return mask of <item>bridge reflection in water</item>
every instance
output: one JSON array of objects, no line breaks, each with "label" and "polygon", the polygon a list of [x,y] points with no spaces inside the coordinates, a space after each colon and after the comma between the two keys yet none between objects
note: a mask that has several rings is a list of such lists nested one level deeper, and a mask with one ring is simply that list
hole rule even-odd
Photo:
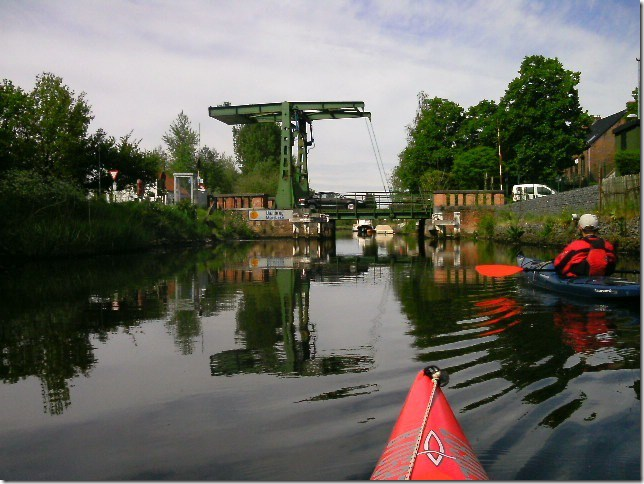
[{"label": "bridge reflection in water", "polygon": [[[186,479],[305,480],[313,474],[333,480],[368,478],[408,390],[409,378],[422,366],[435,363],[450,373],[449,397],[462,426],[477,438],[477,452],[489,475],[499,479],[634,478],[641,475],[640,314],[637,308],[582,303],[522,285],[520,277],[489,279],[476,274],[475,264],[512,263],[512,247],[468,241],[420,244],[414,237],[377,236],[330,241],[280,240],[221,245],[201,251],[188,250],[25,264],[0,280],[4,303],[0,339],[3,382],[0,467],[19,479],[47,475],[64,481],[72,475],[66,463],[73,461],[88,479],[135,479],[146,476]],[[549,257],[546,249],[524,247],[530,257]],[[140,457],[151,441],[157,455]],[[602,461],[609,447],[612,466]],[[552,455],[566,455],[551,467]]]},{"label": "bridge reflection in water", "polygon": [[[235,321],[234,344],[210,356],[210,370],[213,375],[263,372],[281,376],[316,375],[365,372],[374,365],[371,345],[359,339],[342,347],[325,346],[323,351],[318,343],[319,321],[310,319],[311,284],[338,285],[367,278],[406,285],[396,289],[401,299],[410,298],[405,311],[427,311],[451,299],[461,298],[465,286],[480,287],[480,291],[502,292],[505,282],[484,278],[473,269],[478,262],[503,261],[504,255],[476,244],[453,241],[423,241],[395,236],[377,236],[346,240],[289,239],[244,243],[235,247],[221,246],[206,252],[140,255],[114,258],[107,267],[103,260],[68,261],[26,266],[0,286],[7,302],[2,339],[4,376],[11,383],[34,375],[41,383],[44,409],[51,414],[62,414],[70,404],[70,375],[88,374],[97,364],[96,341],[106,344],[113,334],[124,333],[136,341],[144,323],[162,324],[178,351],[185,356],[194,353],[204,334],[204,326],[218,324],[220,316],[234,315]],[[504,332],[517,321],[517,309],[509,297],[476,304],[488,332],[481,331],[480,337]],[[590,322],[581,321],[574,327],[561,323],[575,347],[593,344],[594,330],[603,327],[595,317]],[[415,326],[424,324],[423,320],[410,312],[408,316]],[[51,318],[63,323],[50,325]]]},{"label": "bridge reflection in water", "polygon": [[[208,284],[239,286],[243,298],[237,316],[238,330],[247,347],[223,351],[211,356],[210,363],[212,375],[231,375],[239,373],[267,373],[285,376],[323,375],[367,371],[373,366],[374,360],[369,346],[350,349],[344,348],[321,355],[317,353],[315,321],[311,321],[309,308],[311,281],[324,282],[365,277],[368,272],[372,278],[390,277],[389,273],[370,269],[398,264],[413,264],[433,268],[432,275],[434,283],[441,285],[480,283],[485,279],[474,270],[473,266],[462,266],[460,244],[455,241],[447,251],[444,242],[427,242],[422,245],[410,244],[403,239],[388,236],[362,239],[363,255],[336,255],[334,240],[303,240],[259,242],[253,245],[245,259],[227,267],[208,271]],[[380,255],[378,248],[387,245],[387,255]],[[266,327],[272,327],[274,335],[267,338]],[[253,338],[257,334],[265,335],[261,342]],[[273,303],[279,299],[279,306]]]}]

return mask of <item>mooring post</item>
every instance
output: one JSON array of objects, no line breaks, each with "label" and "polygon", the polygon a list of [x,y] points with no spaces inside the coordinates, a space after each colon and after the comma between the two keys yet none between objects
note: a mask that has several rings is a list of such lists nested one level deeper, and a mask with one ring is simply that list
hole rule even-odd
[{"label": "mooring post", "polygon": [[425,225],[426,219],[419,219],[418,230],[418,234],[419,244],[423,242],[425,235]]}]

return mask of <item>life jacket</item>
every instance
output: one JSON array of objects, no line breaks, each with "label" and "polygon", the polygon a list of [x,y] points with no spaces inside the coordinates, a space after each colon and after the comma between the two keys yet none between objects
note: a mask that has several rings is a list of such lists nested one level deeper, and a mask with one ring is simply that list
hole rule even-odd
[{"label": "life jacket", "polygon": [[589,235],[575,241],[568,245],[560,255],[555,260],[555,268],[559,274],[565,277],[592,276],[601,276],[613,274],[617,259],[615,254],[613,245],[611,243],[593,235]]}]

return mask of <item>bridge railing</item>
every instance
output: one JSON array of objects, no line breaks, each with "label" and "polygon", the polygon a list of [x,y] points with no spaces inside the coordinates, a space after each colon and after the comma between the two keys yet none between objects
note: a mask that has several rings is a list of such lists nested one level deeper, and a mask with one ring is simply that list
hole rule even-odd
[{"label": "bridge railing", "polygon": [[431,217],[433,205],[431,196],[415,195],[403,192],[347,192],[344,196],[360,201],[351,209],[347,209],[341,206],[331,207],[325,207],[319,211],[338,219],[361,218],[373,218],[377,219],[388,218],[415,219]]}]

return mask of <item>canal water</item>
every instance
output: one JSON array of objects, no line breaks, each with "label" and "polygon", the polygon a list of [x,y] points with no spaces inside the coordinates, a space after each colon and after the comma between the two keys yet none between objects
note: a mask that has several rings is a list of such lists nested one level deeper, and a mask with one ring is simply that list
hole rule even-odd
[{"label": "canal water", "polygon": [[[397,236],[362,238],[350,235],[326,242],[283,240],[239,243],[198,251],[177,251],[30,264],[2,273],[0,329],[2,383],[0,391],[0,480],[335,480],[368,479],[382,451],[417,371],[432,363],[450,373],[445,394],[489,476],[494,480],[641,480],[640,308],[564,298],[526,287],[521,276],[490,279],[476,273],[475,264],[513,263],[517,248],[486,243],[465,242],[423,243]],[[552,249],[522,247],[527,256],[552,258]],[[621,268],[639,268],[639,260],[624,259]]]}]

